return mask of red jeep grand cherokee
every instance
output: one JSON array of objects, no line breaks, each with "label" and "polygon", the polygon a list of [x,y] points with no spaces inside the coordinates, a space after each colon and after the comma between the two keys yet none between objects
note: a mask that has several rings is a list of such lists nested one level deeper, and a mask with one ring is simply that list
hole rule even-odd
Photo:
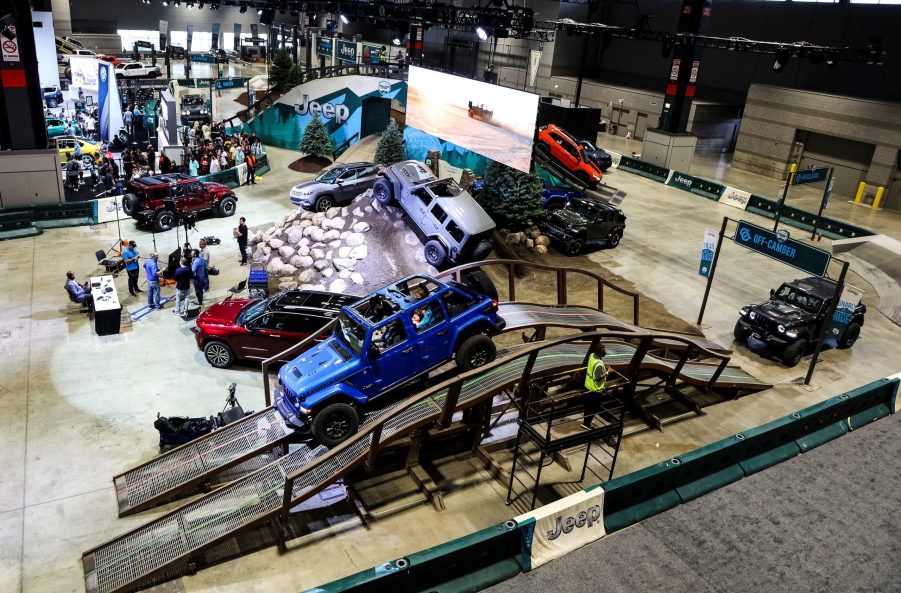
[{"label": "red jeep grand cherokee", "polygon": [[584,151],[583,147],[567,132],[555,124],[548,124],[547,126],[539,128],[536,147],[556,161],[571,172],[590,188],[595,188],[604,175],[598,167]]},{"label": "red jeep grand cherokee", "polygon": [[303,290],[288,290],[266,299],[227,299],[211,306],[198,317],[194,330],[198,348],[203,351],[208,362],[214,367],[228,368],[238,359],[263,360],[280,353],[306,338],[329,322],[339,313],[340,307],[358,301],[359,297],[341,294]]},{"label": "red jeep grand cherokee", "polygon": [[219,216],[226,217],[235,214],[237,197],[228,186],[217,183],[200,181],[196,178],[180,173],[175,174],[162,174],[135,178],[128,182],[125,195],[122,200],[123,211],[137,221],[139,226],[153,226],[157,232],[164,232],[178,225],[181,217],[186,214],[195,214],[205,211],[211,211]]}]

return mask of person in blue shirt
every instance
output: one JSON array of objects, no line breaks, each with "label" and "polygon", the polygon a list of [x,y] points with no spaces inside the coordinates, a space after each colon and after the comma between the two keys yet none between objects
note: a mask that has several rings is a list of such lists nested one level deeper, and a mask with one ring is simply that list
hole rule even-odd
[{"label": "person in blue shirt", "polygon": [[160,289],[160,273],[158,263],[158,254],[155,252],[151,252],[145,261],[144,268],[148,285],[148,306],[152,309],[162,309]]},{"label": "person in blue shirt", "polygon": [[122,255],[128,277],[128,289],[131,296],[137,296],[137,293],[144,292],[138,288],[139,272],[139,253],[136,246],[136,242],[132,240],[128,242],[128,247],[122,253]]},{"label": "person in blue shirt", "polygon": [[87,292],[87,283],[83,284],[79,284],[75,279],[75,274],[71,271],[67,271],[67,281],[65,285],[65,288],[69,294],[71,301],[81,304],[91,310],[93,310],[93,296]]},{"label": "person in blue shirt", "polygon": [[133,134],[132,121],[133,114],[127,107],[123,114],[123,124],[128,134]]},{"label": "person in blue shirt", "polygon": [[199,170],[199,164],[196,158],[193,155],[189,163],[189,175],[193,177],[197,177]]},{"label": "person in blue shirt", "polygon": [[198,305],[202,306],[203,302],[203,295],[206,282],[207,271],[206,262],[204,258],[200,256],[199,250],[194,249],[191,264],[191,269],[193,276],[192,280]]}]

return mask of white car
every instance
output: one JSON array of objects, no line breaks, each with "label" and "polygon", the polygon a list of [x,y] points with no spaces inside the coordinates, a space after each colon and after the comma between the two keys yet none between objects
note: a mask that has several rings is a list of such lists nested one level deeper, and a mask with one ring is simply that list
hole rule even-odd
[{"label": "white car", "polygon": [[118,76],[125,78],[154,77],[158,77],[162,75],[160,67],[147,65],[140,62],[129,62],[127,63],[120,63],[116,68],[116,72]]}]

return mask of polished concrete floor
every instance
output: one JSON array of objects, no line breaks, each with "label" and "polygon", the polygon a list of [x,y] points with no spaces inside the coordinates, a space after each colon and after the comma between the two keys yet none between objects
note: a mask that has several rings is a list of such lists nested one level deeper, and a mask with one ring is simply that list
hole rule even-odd
[{"label": "polished concrete floor", "polygon": [[[0,567],[0,591],[14,593],[79,592],[84,590],[80,558],[85,550],[164,513],[168,506],[117,520],[112,476],[156,455],[155,413],[205,416],[222,408],[227,383],[238,382],[238,397],[246,409],[262,408],[261,375],[250,366],[223,371],[210,368],[197,350],[191,332],[168,310],[152,313],[111,338],[98,338],[87,315],[66,310],[65,272],[73,269],[81,280],[98,271],[93,252],[110,247],[118,238],[117,225],[109,223],[91,227],[52,229],[40,236],[0,243],[0,407]],[[196,592],[286,592],[304,589],[482,528],[514,514],[504,504],[504,486],[473,462],[470,471],[456,477],[457,486],[445,498],[448,509],[440,514],[414,497],[383,504],[378,518],[367,531],[356,519],[347,519],[292,542],[287,557],[271,548],[181,579],[169,590]],[[705,409],[705,415],[670,426],[663,432],[647,432],[626,439],[616,473],[623,473],[675,455],[899,370],[897,347],[901,329],[879,315],[869,315],[861,340],[850,350],[824,352],[812,391],[794,384],[806,366],[787,369],[738,345],[735,360],[745,369],[776,384],[775,389]],[[573,260],[572,266],[605,267],[634,283],[645,294],[664,303],[675,316],[694,322],[705,281],[696,274],[704,227],[717,228],[723,216],[738,211],[623,172],[613,172],[607,182],[630,193],[622,206],[630,220],[621,246]],[[769,288],[798,273],[727,243],[703,326],[709,337],[728,346],[739,306],[765,298]],[[272,171],[255,187],[239,189],[238,215],[247,217],[249,226],[264,226],[291,211],[286,191],[304,177],[285,168],[298,154],[271,149]],[[191,240],[210,234],[223,238],[211,255],[223,274],[213,279],[211,301],[226,297],[226,290],[246,275],[246,268],[239,267],[231,231],[236,219],[202,219]],[[136,240],[143,255],[154,247],[165,254],[185,239],[171,232],[154,236],[125,221],[121,225],[123,238]],[[123,275],[116,280],[127,309],[137,310],[144,299],[128,297]],[[886,216],[885,233],[901,239],[901,224]],[[364,150],[350,151],[344,158],[364,160],[373,148],[371,141]],[[856,276],[851,280],[868,291],[865,300],[872,302],[879,297]]]}]

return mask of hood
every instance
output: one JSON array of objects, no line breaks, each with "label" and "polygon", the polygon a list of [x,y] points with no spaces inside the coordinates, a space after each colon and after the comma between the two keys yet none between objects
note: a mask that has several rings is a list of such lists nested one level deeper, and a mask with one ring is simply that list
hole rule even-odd
[{"label": "hood", "polygon": [[548,222],[556,226],[563,228],[570,226],[577,227],[587,225],[588,221],[581,215],[577,212],[568,208],[560,208],[562,209],[553,210],[548,212]]},{"label": "hood", "polygon": [[297,401],[303,401],[309,394],[338,381],[356,368],[359,359],[353,357],[348,360],[335,348],[336,338],[331,337],[326,340],[317,344],[298,357],[283,366],[279,372],[280,383],[297,396]]},{"label": "hood", "polygon": [[230,191],[229,187],[223,184],[215,182],[202,182],[206,190],[211,191],[219,192]]},{"label": "hood", "polygon": [[765,316],[785,326],[790,326],[809,319],[813,316],[806,311],[777,299],[770,299],[752,308],[752,311]]},{"label": "hood", "polygon": [[301,191],[311,191],[309,190],[317,191],[328,188],[331,188],[332,186],[328,184],[311,180],[311,181],[304,182],[294,186],[291,191],[292,194],[297,193]]},{"label": "hood", "polygon": [[252,303],[257,301],[257,299],[229,299],[214,304],[206,309],[197,319],[198,325],[210,324],[223,325],[234,325],[240,312],[247,306]]}]

